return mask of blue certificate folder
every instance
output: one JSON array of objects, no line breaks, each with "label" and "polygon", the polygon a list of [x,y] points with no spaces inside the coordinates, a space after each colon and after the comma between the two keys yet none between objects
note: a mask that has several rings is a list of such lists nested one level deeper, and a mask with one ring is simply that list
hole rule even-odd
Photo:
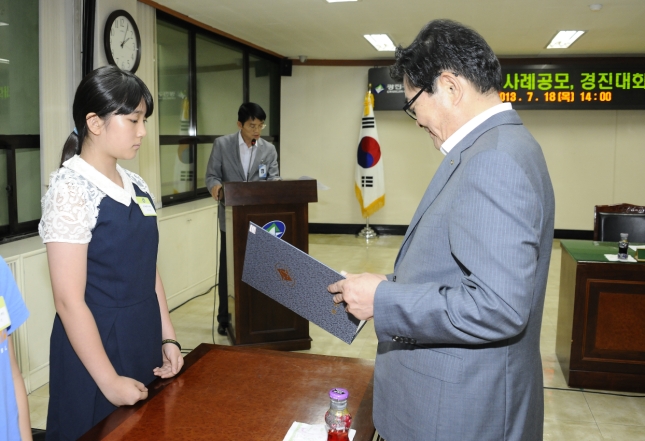
[{"label": "blue certificate folder", "polygon": [[336,305],[333,301],[333,296],[327,290],[327,286],[344,278],[343,276],[307,254],[251,222],[249,226],[242,281],[306,319],[312,322],[350,345],[365,323],[345,311],[345,304]]}]

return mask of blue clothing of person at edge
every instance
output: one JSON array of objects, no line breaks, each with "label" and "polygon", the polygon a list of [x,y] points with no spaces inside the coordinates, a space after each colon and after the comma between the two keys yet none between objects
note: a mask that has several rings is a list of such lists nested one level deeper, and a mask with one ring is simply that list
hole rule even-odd
[{"label": "blue clothing of person at edge", "polygon": [[[26,417],[25,430],[29,430],[29,413],[26,404],[26,393],[20,372],[18,371],[13,348],[10,344],[10,337],[27,319],[29,314],[10,270],[4,260],[0,257],[0,296],[3,300],[0,305],[4,302],[10,325],[5,328],[6,322],[0,320],[0,441],[9,441],[31,439],[30,432],[21,438],[20,425],[20,419]],[[19,414],[18,397],[24,400],[23,410],[26,410],[25,415]]]}]

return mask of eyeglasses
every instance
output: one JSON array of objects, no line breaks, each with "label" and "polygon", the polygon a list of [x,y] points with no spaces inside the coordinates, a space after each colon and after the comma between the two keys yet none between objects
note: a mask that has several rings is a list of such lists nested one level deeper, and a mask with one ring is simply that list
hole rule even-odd
[{"label": "eyeglasses", "polygon": [[265,124],[258,124],[260,125],[253,124],[249,124],[250,129],[253,130],[257,129],[261,130],[265,129],[267,125]]},{"label": "eyeglasses", "polygon": [[414,120],[415,120],[416,122],[417,118],[415,111],[410,108],[412,105],[425,90],[423,88],[419,90],[419,91],[413,98],[406,102],[406,103],[403,107],[403,111]]}]

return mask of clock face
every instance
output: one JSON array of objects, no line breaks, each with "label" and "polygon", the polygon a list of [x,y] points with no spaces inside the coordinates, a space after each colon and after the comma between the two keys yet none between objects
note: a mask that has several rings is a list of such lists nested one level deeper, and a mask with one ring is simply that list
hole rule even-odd
[{"label": "clock face", "polygon": [[105,43],[106,55],[110,64],[114,64],[121,69],[134,72],[138,68],[140,57],[140,39],[138,30],[134,21],[130,15],[124,11],[114,11],[107,20],[105,31]]}]

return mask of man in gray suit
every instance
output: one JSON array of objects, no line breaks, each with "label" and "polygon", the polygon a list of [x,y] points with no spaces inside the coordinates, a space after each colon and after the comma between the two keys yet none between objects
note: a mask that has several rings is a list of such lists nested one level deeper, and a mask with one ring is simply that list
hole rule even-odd
[{"label": "man in gray suit", "polygon": [[205,179],[206,186],[214,199],[219,201],[218,217],[221,234],[220,249],[218,287],[219,305],[217,318],[218,322],[218,334],[226,335],[229,322],[227,280],[225,220],[225,211],[223,203],[220,199],[222,184],[226,182],[269,180],[280,180],[277,159],[277,153],[274,145],[260,138],[261,132],[265,127],[266,114],[258,104],[248,102],[241,105],[238,111],[238,132],[217,138],[214,143],[207,167]]},{"label": "man in gray suit", "polygon": [[554,194],[541,148],[509,105],[500,102],[501,69],[495,54],[478,33],[455,22],[440,19],[427,24],[408,48],[398,48],[391,76],[404,83],[406,102],[404,110],[426,131],[445,156],[428,187],[406,233],[392,274],[386,276],[371,274],[352,275],[329,287],[336,302],[345,301],[348,311],[360,319],[373,318],[379,343],[375,366],[373,419],[378,432],[388,441],[411,440],[490,441],[543,441],[543,378],[540,353],[540,330],[554,228]]}]

